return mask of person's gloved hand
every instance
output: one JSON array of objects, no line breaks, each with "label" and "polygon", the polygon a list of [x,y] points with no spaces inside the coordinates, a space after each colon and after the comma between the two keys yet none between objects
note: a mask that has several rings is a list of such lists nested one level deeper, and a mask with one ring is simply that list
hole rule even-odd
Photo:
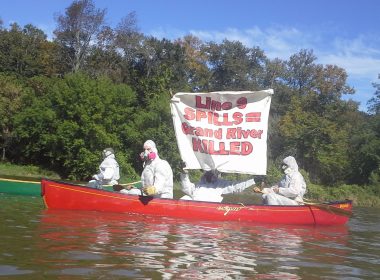
[{"label": "person's gloved hand", "polygon": [[270,192],[270,189],[266,188],[261,189],[258,187],[254,187],[254,192],[258,193],[267,194]]},{"label": "person's gloved hand", "polygon": [[147,186],[143,188],[143,191],[146,195],[151,196],[155,195],[156,193],[156,188],[153,186]]},{"label": "person's gloved hand", "polygon": [[100,180],[99,176],[96,174],[92,176],[92,178],[98,181]]},{"label": "person's gloved hand", "polygon": [[254,192],[259,193],[261,193],[262,192],[259,187],[255,187],[253,188]]}]

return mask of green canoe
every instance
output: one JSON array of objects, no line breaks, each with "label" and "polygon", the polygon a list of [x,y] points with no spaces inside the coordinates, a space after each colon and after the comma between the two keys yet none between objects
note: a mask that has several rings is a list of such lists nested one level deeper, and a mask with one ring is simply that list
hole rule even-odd
[{"label": "green canoe", "polygon": [[8,179],[10,178],[0,178],[0,193],[12,194],[23,195],[27,195],[40,196],[41,192],[41,185],[39,180],[32,181],[30,180]]},{"label": "green canoe", "polygon": [[[40,196],[41,194],[41,187],[40,180],[34,179],[24,179],[8,178],[0,177],[0,193],[12,194],[21,195]],[[113,190],[112,186],[106,185],[108,186],[103,186],[103,189],[108,190]],[[134,182],[130,184],[133,184],[137,186],[142,184],[141,183],[135,182]],[[86,183],[79,183],[84,185]]]}]

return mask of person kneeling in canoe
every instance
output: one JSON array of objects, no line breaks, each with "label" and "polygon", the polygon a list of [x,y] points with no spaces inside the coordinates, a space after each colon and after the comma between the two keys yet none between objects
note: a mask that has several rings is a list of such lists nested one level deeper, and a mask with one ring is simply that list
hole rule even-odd
[{"label": "person kneeling in canoe", "polygon": [[[142,187],[142,191],[144,195],[152,196],[160,198],[173,198],[173,175],[172,170],[168,162],[162,159],[158,155],[158,151],[155,144],[152,140],[147,140],[143,146],[144,152],[141,153],[140,156],[143,161],[143,166],[144,168],[141,177]],[[120,190],[121,193],[128,194],[141,194],[141,190],[135,188],[131,184],[124,189]]]},{"label": "person kneeling in canoe", "polygon": [[223,194],[227,194],[241,192],[247,188],[255,184],[253,177],[245,181],[235,182],[230,181],[220,178],[220,173],[216,170],[205,171],[199,183],[195,184],[190,181],[188,172],[186,168],[184,168],[184,173],[180,173],[182,190],[186,195],[180,198],[184,200],[192,200],[214,202],[221,202],[223,199]]},{"label": "person kneeling in canoe", "polygon": [[277,184],[269,188],[264,188],[261,190],[255,186],[254,191],[262,194],[263,203],[267,205],[298,205],[303,203],[303,197],[306,192],[306,184],[304,179],[302,175],[298,169],[298,165],[294,157],[289,156],[284,159],[281,167],[285,175],[282,178]]},{"label": "person kneeling in canoe", "polygon": [[114,185],[118,184],[118,180],[120,179],[119,169],[119,165],[116,160],[115,158],[114,151],[112,148],[107,148],[102,151],[102,154],[103,160],[99,167],[99,173],[92,176],[93,180],[89,181],[88,186],[91,187],[95,188],[102,189],[102,185]]}]

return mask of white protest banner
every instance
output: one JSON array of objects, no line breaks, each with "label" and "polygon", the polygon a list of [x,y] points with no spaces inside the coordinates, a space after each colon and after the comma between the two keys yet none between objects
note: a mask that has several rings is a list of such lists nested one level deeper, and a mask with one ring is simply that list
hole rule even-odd
[{"label": "white protest banner", "polygon": [[181,156],[188,169],[202,169],[207,170],[216,169],[221,172],[234,173],[241,173],[257,175],[266,175],[267,163],[267,145],[268,119],[273,89],[258,91],[232,91],[201,93],[176,93],[171,100],[171,108],[177,141]]}]

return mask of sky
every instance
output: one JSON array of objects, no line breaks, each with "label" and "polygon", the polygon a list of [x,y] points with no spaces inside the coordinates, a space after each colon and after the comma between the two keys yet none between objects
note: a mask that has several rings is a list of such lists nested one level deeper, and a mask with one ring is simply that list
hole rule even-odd
[{"label": "sky", "polygon": [[[367,111],[367,101],[374,96],[375,90],[372,83],[379,83],[380,65],[380,0],[374,0],[220,0],[93,0],[98,9],[106,9],[106,22],[112,27],[116,27],[120,20],[131,12],[136,12],[139,30],[146,35],[173,40],[191,34],[207,42],[211,41],[219,43],[224,40],[239,41],[248,47],[260,47],[270,59],[278,58],[287,60],[302,49],[312,50],[317,59],[315,63],[336,65],[346,70],[348,77],[347,83],[357,91],[354,95],[343,96],[343,99],[352,99],[360,103],[360,110]],[[74,1],[71,0],[0,0],[0,17],[3,21],[3,27],[8,28],[11,23],[15,22],[22,26],[32,24],[41,29],[51,38],[56,25],[55,16],[65,13],[65,9]]]}]

